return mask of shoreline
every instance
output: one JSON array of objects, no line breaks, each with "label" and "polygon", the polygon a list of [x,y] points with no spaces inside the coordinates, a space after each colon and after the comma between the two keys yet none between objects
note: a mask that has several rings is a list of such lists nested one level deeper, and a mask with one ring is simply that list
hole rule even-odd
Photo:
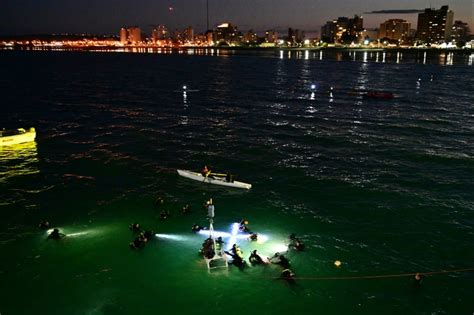
[{"label": "shoreline", "polygon": [[413,47],[209,47],[197,46],[175,47],[139,46],[126,46],[122,47],[112,46],[72,46],[68,45],[60,46],[43,46],[21,45],[13,46],[0,46],[0,51],[75,51],[120,52],[155,52],[167,51],[172,52],[195,51],[223,51],[227,52],[236,51],[262,52],[283,51],[308,51],[313,52],[318,51],[341,52],[349,51],[374,52],[428,52],[453,53],[467,55],[474,53],[474,48],[435,48],[425,47],[421,48]]}]

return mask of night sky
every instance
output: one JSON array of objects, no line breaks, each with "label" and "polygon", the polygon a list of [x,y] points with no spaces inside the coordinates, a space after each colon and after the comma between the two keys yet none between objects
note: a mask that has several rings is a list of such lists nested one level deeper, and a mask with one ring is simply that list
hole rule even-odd
[{"label": "night sky", "polygon": [[[164,24],[172,30],[182,29],[190,24],[198,33],[204,31],[206,24],[206,0],[95,0],[1,0],[0,13],[0,34],[4,35],[50,33],[73,33],[118,34],[120,26],[139,25],[146,33],[151,29],[151,25]],[[422,9],[431,6],[438,9],[441,5],[449,5],[454,12],[454,19],[468,22],[473,30],[473,0],[452,0],[446,1],[434,0],[302,0],[209,0],[210,27],[227,20],[238,26],[239,30],[245,31],[249,29],[259,32],[269,29],[285,30],[289,27],[300,28],[307,31],[318,30],[327,21],[342,16],[351,17],[355,14],[364,15],[364,26],[368,28],[376,27],[388,18],[402,18],[412,22],[412,28],[416,28],[417,14],[363,14],[375,10]]]}]

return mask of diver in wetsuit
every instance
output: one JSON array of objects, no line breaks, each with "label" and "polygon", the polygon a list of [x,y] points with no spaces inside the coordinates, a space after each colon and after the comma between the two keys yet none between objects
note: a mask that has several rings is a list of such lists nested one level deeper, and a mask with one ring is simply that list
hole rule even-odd
[{"label": "diver in wetsuit", "polygon": [[260,264],[264,264],[264,262],[260,255],[258,255],[257,250],[254,250],[249,257],[249,262],[253,265]]},{"label": "diver in wetsuit", "polygon": [[40,222],[38,226],[39,228],[44,230],[49,229],[50,225],[51,224],[47,221],[43,221],[41,222]]},{"label": "diver in wetsuit", "polygon": [[66,236],[66,235],[58,231],[60,230],[56,228],[48,235],[47,239],[51,239],[58,240],[63,237]]},{"label": "diver in wetsuit", "polygon": [[135,223],[137,222],[133,223],[129,225],[129,229],[134,232],[140,232],[140,227],[139,223]]}]

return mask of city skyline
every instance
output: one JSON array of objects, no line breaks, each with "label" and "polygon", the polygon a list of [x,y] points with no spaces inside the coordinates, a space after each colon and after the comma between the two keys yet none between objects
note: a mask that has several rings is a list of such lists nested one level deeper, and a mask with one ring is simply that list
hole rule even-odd
[{"label": "city skyline", "polygon": [[[65,33],[81,33],[116,34],[119,27],[126,25],[137,25],[145,29],[160,24],[168,25],[170,29],[181,28],[190,25],[199,32],[206,31],[206,0],[187,0],[159,1],[143,0],[135,4],[125,0],[81,1],[64,0],[60,2],[49,0],[38,1],[26,0],[20,3],[12,0],[7,0],[3,5],[3,9],[0,13],[0,34]],[[209,25],[212,29],[219,22],[230,21],[243,30],[252,29],[259,32],[269,29],[284,29],[290,27],[300,28],[309,32],[319,32],[320,27],[327,21],[343,16],[363,15],[365,28],[379,27],[380,23],[391,18],[402,18],[416,26],[417,13],[392,13],[393,10],[422,10],[426,8],[447,5],[454,11],[455,19],[467,22],[473,29],[473,5],[471,0],[432,1],[421,0],[379,1],[373,0],[345,2],[341,0],[332,0],[330,7],[325,1],[305,0],[286,1],[282,0],[243,0],[222,5],[216,0],[209,0]],[[383,13],[367,14],[367,12],[382,11]]]}]

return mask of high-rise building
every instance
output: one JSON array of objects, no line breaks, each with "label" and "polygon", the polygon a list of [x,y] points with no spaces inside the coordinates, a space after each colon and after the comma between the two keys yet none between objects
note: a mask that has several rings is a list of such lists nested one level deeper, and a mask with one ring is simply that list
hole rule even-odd
[{"label": "high-rise building", "polygon": [[453,23],[453,13],[446,4],[438,10],[430,8],[425,9],[424,13],[419,13],[418,18],[417,29],[417,33],[416,38],[421,41],[427,43],[437,43],[445,41],[450,39]]},{"label": "high-rise building", "polygon": [[410,28],[411,24],[405,20],[399,19],[390,19],[380,24],[379,34],[378,35],[379,39],[387,39],[399,41],[401,43],[406,41],[409,36]]},{"label": "high-rise building", "polygon": [[340,17],[336,20],[330,21],[325,24],[321,29],[321,40],[331,43],[337,42],[342,43],[358,42],[358,41],[362,40],[362,32],[364,31],[363,24],[363,17],[356,15],[352,19],[345,17]]},{"label": "high-rise building", "polygon": [[451,36],[451,38],[457,42],[465,42],[469,40],[470,34],[470,29],[468,23],[463,22],[459,20],[458,20],[456,21],[455,21],[452,27]]},{"label": "high-rise building", "polygon": [[137,26],[132,26],[127,29],[128,33],[128,41],[133,44],[136,44],[141,42],[141,29]]},{"label": "high-rise building", "polygon": [[190,26],[188,26],[183,32],[183,39],[184,41],[189,43],[194,41],[194,31],[192,27]]},{"label": "high-rise building", "polygon": [[278,32],[277,32],[274,30],[267,30],[265,33],[265,41],[268,43],[276,43],[278,40]]},{"label": "high-rise building", "polygon": [[127,44],[128,40],[127,31],[127,29],[123,27],[120,30],[120,42],[123,44]]},{"label": "high-rise building", "polygon": [[296,44],[303,42],[304,38],[304,32],[299,29],[288,28],[288,41],[291,45]]},{"label": "high-rise building", "polygon": [[324,25],[322,26],[321,31],[321,40],[328,43],[334,43],[336,31],[336,21],[329,21]]},{"label": "high-rise building", "polygon": [[232,25],[232,24],[227,22],[219,25],[217,27],[213,33],[213,42],[223,44],[223,43],[228,44],[237,43],[238,41],[239,35],[237,31],[237,27]]},{"label": "high-rise building", "polygon": [[248,43],[256,43],[258,41],[258,37],[256,33],[251,29],[244,34],[243,38],[243,42]]},{"label": "high-rise building", "polygon": [[159,40],[159,34],[157,28],[154,28],[152,31],[152,42],[153,44],[157,44]]}]

